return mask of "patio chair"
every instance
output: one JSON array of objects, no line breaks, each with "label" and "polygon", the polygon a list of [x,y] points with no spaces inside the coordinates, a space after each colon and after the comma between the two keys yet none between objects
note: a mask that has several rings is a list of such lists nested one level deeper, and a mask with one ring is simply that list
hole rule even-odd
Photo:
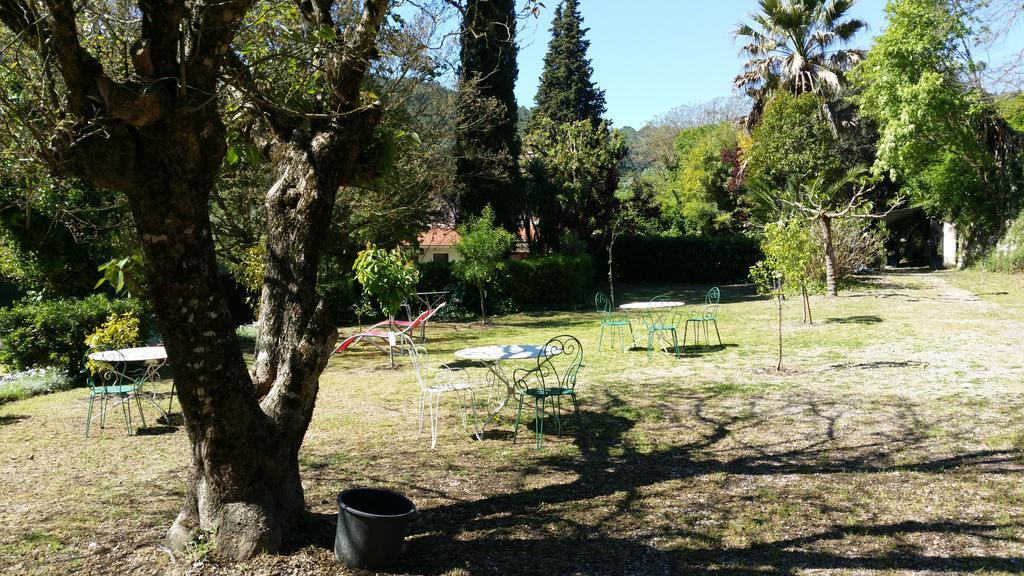
[{"label": "patio chair", "polygon": [[[648,333],[648,341],[647,350],[648,358],[652,357],[655,340],[663,340],[667,343],[671,342],[673,347],[676,358],[680,358],[680,349],[678,344],[677,331],[678,327],[684,318],[683,312],[672,308],[654,308],[646,311],[642,318]],[[650,303],[668,301],[668,296],[660,295],[651,299]],[[671,334],[671,341],[664,334]]]},{"label": "patio chair", "polygon": [[606,326],[609,330],[610,339],[613,350],[616,336],[618,336],[621,350],[625,352],[624,337],[625,327],[628,327],[632,342],[634,342],[632,324],[628,317],[620,314],[614,314],[611,301],[605,294],[599,292],[595,294],[595,303],[596,311],[601,315],[601,321],[598,346],[598,350],[602,348],[603,336]]},{"label": "patio chair", "polygon": [[[469,433],[468,418],[472,413],[473,425],[473,433],[479,441],[482,437],[476,413],[475,391],[465,370],[446,366],[434,368],[429,366],[428,354],[424,347],[415,345],[408,335],[402,335],[403,339],[409,347],[409,356],[415,370],[417,380],[420,387],[419,410],[419,431],[422,435],[424,420],[424,408],[427,404],[429,412],[432,449],[436,447],[438,423],[440,410],[440,403],[446,393],[454,393],[459,396],[463,409],[463,427]],[[469,401],[467,406],[467,395]]]},{"label": "patio chair", "polygon": [[561,413],[560,398],[568,395],[572,401],[578,427],[580,419],[575,389],[578,372],[583,366],[583,353],[582,346],[578,339],[569,335],[556,336],[548,341],[545,347],[556,352],[548,356],[539,357],[536,368],[515,370],[513,374],[514,389],[513,393],[518,402],[513,441],[516,442],[524,402],[529,398],[533,401],[534,407],[535,433],[536,447],[541,449],[543,436],[543,421],[547,403],[552,402],[557,435],[561,434]]},{"label": "patio chair", "polygon": [[[444,308],[446,303],[442,302],[434,308],[426,310],[412,321],[404,321],[386,320],[373,325],[361,332],[345,339],[335,348],[334,353],[343,352],[351,346],[369,338],[373,339],[374,344],[383,351],[386,342],[388,354],[393,356],[393,352],[396,347],[401,351],[405,346],[407,337],[418,327]],[[381,344],[376,344],[375,339],[384,340]],[[412,341],[410,336],[407,341]]]},{"label": "patio chair", "polygon": [[699,338],[701,327],[704,331],[706,344],[710,347],[710,341],[708,325],[713,324],[715,328],[719,346],[722,345],[720,334],[717,324],[717,312],[719,307],[720,297],[720,289],[717,287],[712,287],[706,295],[704,307],[702,311],[691,314],[687,319],[684,329],[684,335],[683,344],[685,349],[689,326],[692,322],[694,325],[694,346],[699,345]]},{"label": "patio chair", "polygon": [[[131,378],[126,374],[126,364],[122,362],[100,362],[90,361],[87,353],[83,363],[86,367],[86,375],[89,392],[88,407],[85,426],[85,437],[89,437],[95,402],[98,398],[100,404],[99,409],[100,429],[104,428],[106,412],[110,409],[108,402],[112,399],[116,400],[121,409],[128,436],[133,434],[131,411],[131,398],[135,399],[143,427],[147,427],[139,395],[139,381]],[[98,351],[94,350],[89,353]]]}]

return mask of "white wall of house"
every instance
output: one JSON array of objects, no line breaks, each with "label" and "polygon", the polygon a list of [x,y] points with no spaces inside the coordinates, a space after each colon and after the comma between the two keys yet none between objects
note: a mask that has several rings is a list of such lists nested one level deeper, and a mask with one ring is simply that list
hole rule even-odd
[{"label": "white wall of house", "polygon": [[462,259],[457,249],[453,246],[423,246],[418,261],[422,263],[435,261],[438,259],[444,259],[440,256],[435,258],[435,255],[442,254],[447,254],[449,263]]},{"label": "white wall of house", "polygon": [[946,222],[943,226],[942,252],[943,264],[944,268],[957,268],[961,265],[958,256],[958,234],[956,226],[954,224]]}]

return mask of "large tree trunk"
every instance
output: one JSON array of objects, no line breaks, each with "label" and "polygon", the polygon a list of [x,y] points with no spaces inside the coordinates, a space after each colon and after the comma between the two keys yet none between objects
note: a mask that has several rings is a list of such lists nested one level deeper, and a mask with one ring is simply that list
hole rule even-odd
[{"label": "large tree trunk", "polygon": [[835,274],[834,257],[834,250],[832,230],[832,219],[827,216],[820,216],[820,222],[823,234],[826,281],[827,294],[831,297],[837,296],[837,287]]},{"label": "large tree trunk", "polygon": [[[303,516],[304,502],[297,455],[311,417],[320,374],[326,363],[335,334],[316,295],[316,274],[337,189],[352,179],[357,163],[380,117],[377,105],[361,102],[360,88],[370,61],[376,56],[376,38],[389,3],[385,0],[366,0],[360,21],[331,47],[330,85],[323,90],[331,119],[297,120],[290,131],[277,121],[272,156],[276,181],[267,198],[268,244],[258,356],[252,375],[247,370],[220,283],[209,218],[209,199],[225,153],[226,131],[217,104],[223,73],[221,65],[253,0],[225,0],[211,4],[139,3],[141,49],[132,56],[136,74],[121,82],[109,77],[78,35],[75,6],[68,0],[46,2],[47,14],[38,14],[34,3],[7,0],[11,6],[0,6],[0,21],[33,49],[52,51],[66,97],[54,115],[62,119],[44,150],[55,172],[126,193],[143,253],[151,300],[174,376],[192,452],[184,505],[168,535],[173,545],[182,546],[199,530],[209,531],[220,554],[239,559],[278,550],[283,534]],[[305,16],[323,27],[334,28],[332,3],[302,4]],[[231,59],[236,81],[252,80],[238,56]]]},{"label": "large tree trunk", "polygon": [[151,129],[139,130],[134,149],[135,175],[127,193],[144,255],[151,300],[171,364],[192,452],[184,506],[168,536],[179,547],[189,540],[196,529],[210,531],[220,552],[230,557],[245,558],[261,551],[277,551],[285,521],[302,511],[303,503],[297,465],[297,445],[275,427],[272,419],[261,410],[234,331],[234,325],[219,283],[207,205],[224,151],[225,129],[215,113],[180,112]]}]

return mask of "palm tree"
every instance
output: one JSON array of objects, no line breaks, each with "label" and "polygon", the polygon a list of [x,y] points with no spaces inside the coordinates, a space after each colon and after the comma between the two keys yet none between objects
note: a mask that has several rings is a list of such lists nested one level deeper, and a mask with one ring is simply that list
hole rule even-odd
[{"label": "palm tree", "polygon": [[748,120],[748,128],[756,123],[766,102],[776,90],[787,90],[795,94],[810,92],[822,96],[826,103],[823,111],[835,132],[836,126],[828,104],[839,96],[846,84],[845,73],[864,57],[864,50],[843,47],[860,31],[868,27],[865,21],[851,18],[844,20],[855,0],[759,0],[760,11],[748,13],[753,25],[740,23],[734,32],[734,37],[746,39],[740,51],[749,58],[743,65],[743,72],[734,79],[734,87],[744,91],[755,102]]}]

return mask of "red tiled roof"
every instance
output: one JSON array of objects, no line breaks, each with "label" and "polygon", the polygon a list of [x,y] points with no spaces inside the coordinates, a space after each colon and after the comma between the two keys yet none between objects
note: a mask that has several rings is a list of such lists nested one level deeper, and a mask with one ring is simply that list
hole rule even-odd
[{"label": "red tiled roof", "polygon": [[454,246],[459,241],[460,237],[456,230],[449,228],[434,227],[422,233],[418,237],[418,242],[421,247],[434,246]]}]

